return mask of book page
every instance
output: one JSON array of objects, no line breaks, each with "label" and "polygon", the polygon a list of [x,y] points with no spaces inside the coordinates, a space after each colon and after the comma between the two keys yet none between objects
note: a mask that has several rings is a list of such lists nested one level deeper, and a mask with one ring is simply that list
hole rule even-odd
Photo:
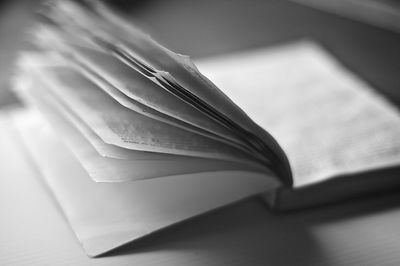
[{"label": "book page", "polygon": [[42,68],[42,70],[36,73],[40,80],[47,83],[46,86],[40,87],[41,90],[47,90],[55,95],[78,116],[94,130],[96,134],[100,136],[104,142],[128,149],[153,152],[159,152],[180,155],[238,161],[247,161],[251,164],[255,164],[250,154],[237,148],[204,136],[172,126],[168,124],[148,117],[124,107],[104,92],[98,89],[97,85],[87,79],[77,71],[65,67],[49,68]]},{"label": "book page", "polygon": [[22,113],[13,116],[13,122],[16,138],[26,150],[37,170],[50,190],[84,249],[89,256],[97,256],[130,242],[135,241],[172,225],[269,190],[274,190],[280,185],[274,176],[263,173],[255,173],[244,171],[221,171],[175,175],[167,177],[133,182],[96,183],[92,181],[86,171],[64,143],[54,133],[39,125],[32,127],[32,116]]},{"label": "book page", "polygon": [[298,187],[322,181],[335,176],[392,166],[400,164],[400,118],[398,110],[365,82],[343,67],[331,56],[316,44],[308,41],[304,41],[277,48],[262,50],[199,61],[199,69],[214,82],[257,123],[275,137],[288,156],[294,176],[294,186]]}]

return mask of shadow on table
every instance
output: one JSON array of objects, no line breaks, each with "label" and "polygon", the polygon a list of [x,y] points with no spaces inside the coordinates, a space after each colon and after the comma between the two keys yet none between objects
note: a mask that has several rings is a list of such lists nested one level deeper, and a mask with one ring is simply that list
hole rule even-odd
[{"label": "shadow on table", "polygon": [[[196,255],[203,260],[207,258],[210,262],[218,262],[222,264],[261,265],[267,261],[273,265],[295,265],[300,261],[302,265],[320,264],[329,265],[331,249],[341,248],[338,243],[329,243],[329,239],[340,236],[343,241],[350,243],[355,239],[365,237],[360,235],[373,224],[382,223],[392,227],[396,225],[390,216],[382,215],[400,208],[400,198],[392,194],[381,197],[356,200],[340,204],[287,213],[274,213],[266,209],[263,203],[255,199],[251,199],[164,230],[135,243],[131,243],[107,254],[104,256],[116,256],[154,252],[179,252],[180,256],[185,253],[191,256]],[[400,218],[400,211],[391,213]],[[328,239],[328,243],[324,242]]]}]

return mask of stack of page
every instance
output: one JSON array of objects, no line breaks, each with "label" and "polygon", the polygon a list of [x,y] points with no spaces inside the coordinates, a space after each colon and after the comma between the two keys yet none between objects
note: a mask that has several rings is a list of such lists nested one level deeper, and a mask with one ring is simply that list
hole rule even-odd
[{"label": "stack of page", "polygon": [[[236,56],[236,65],[229,57],[217,59],[219,63],[200,62],[201,68],[223,89],[224,93],[201,74],[188,57],[171,52],[125,21],[107,7],[97,2],[58,1],[47,6],[41,14],[41,23],[35,28],[32,38],[38,50],[21,54],[14,90],[30,105],[29,111],[15,118],[15,124],[24,144],[41,171],[46,183],[88,255],[98,256],[131,241],[139,239],[171,225],[251,196],[259,195],[274,208],[295,208],[337,200],[349,196],[400,185],[400,181],[393,172],[393,167],[400,164],[400,118],[395,108],[375,93],[354,77],[346,73],[316,45],[306,42],[275,51],[274,55],[266,54],[270,63],[265,64],[265,56]],[[358,173],[383,168],[389,169],[384,178],[366,174],[359,178]],[[284,69],[291,80],[273,72]],[[269,130],[281,144],[282,148],[265,129]]]}]

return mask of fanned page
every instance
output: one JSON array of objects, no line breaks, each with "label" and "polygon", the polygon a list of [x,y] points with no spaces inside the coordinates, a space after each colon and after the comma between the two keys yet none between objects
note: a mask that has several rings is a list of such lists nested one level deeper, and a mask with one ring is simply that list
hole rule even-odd
[{"label": "fanned page", "polygon": [[[14,122],[18,133],[15,137],[23,144],[32,157],[47,186],[56,200],[85,251],[90,256],[98,256],[129,242],[140,239],[167,227],[204,213],[224,206],[272,188],[276,188],[279,184],[272,176],[268,177],[263,173],[239,171],[222,171],[185,174],[133,182],[96,183],[91,180],[87,172],[82,166],[82,162],[78,160],[54,132],[51,126],[38,114],[32,111],[14,117]],[[153,168],[163,167],[154,162]]]},{"label": "fanned page", "polygon": [[[213,138],[245,151],[275,171],[285,183],[291,184],[291,174],[287,159],[282,150],[274,139],[264,130],[258,126],[239,108],[204,76],[200,74],[187,57],[177,55],[158,44],[145,34],[136,29],[133,25],[128,24],[104,6],[97,2],[89,2],[84,7],[73,1],[58,1],[43,12],[43,16],[48,23],[43,27],[39,27],[35,34],[37,44],[47,50],[54,50],[76,67],[84,68],[87,78],[94,82],[99,82],[100,76],[103,80],[101,88],[105,89],[105,84],[136,102],[146,106],[145,114],[153,119],[160,119],[152,112],[148,112],[149,108],[168,116],[168,121],[176,124],[176,119],[180,120],[180,125],[185,126],[186,130],[193,130],[193,126],[198,128],[196,133]],[[172,94],[161,101],[156,101],[163,95]],[[158,86],[150,86],[149,80]],[[143,93],[143,83],[147,90]],[[103,54],[109,52],[109,56]]]},{"label": "fanned page", "polygon": [[[282,146],[290,161],[293,173],[294,188],[300,188],[326,181],[335,177],[344,177],[342,181],[351,178],[350,174],[391,167],[400,165],[400,117],[398,109],[366,83],[342,66],[320,46],[310,41],[301,41],[276,48],[213,58],[197,62],[200,70],[207,76],[251,117],[258,124],[269,131]],[[385,185],[379,182],[385,180],[378,174],[375,178],[379,188]],[[365,186],[360,178],[355,186]],[[389,187],[394,182],[388,182]],[[349,188],[348,193],[353,193]],[[308,195],[311,199],[314,195]]]},{"label": "fanned page", "polygon": [[291,184],[291,174],[287,159],[277,142],[264,130],[259,127],[237,106],[200,73],[187,57],[177,55],[158,44],[149,37],[121,20],[104,6],[90,1],[57,1],[48,5],[42,15],[42,20],[33,30],[32,39],[38,50],[21,54],[15,79],[15,91],[27,104],[30,110],[15,118],[15,125],[24,145],[42,174],[43,178],[85,250],[91,256],[98,256],[131,241],[135,241],[172,225],[243,199],[274,190],[283,184]]}]

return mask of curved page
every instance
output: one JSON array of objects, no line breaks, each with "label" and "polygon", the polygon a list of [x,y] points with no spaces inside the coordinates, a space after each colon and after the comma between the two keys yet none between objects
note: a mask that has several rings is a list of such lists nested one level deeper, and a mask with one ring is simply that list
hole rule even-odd
[{"label": "curved page", "polygon": [[247,161],[252,164],[255,163],[251,156],[241,151],[230,146],[194,133],[169,125],[142,115],[122,106],[116,101],[110,97],[94,84],[85,78],[75,70],[65,67],[49,67],[40,69],[32,69],[41,80],[46,83],[46,88],[52,91],[57,97],[86,123],[107,143],[134,150],[148,151],[209,158],[230,160],[242,162]]},{"label": "curved page", "polygon": [[[141,238],[171,225],[259,193],[277,188],[279,184],[276,178],[263,174],[259,174],[240,171],[231,171],[182,175],[165,178],[133,182],[99,184],[92,181],[74,157],[57,138],[49,138],[44,141],[31,141],[31,138],[23,138],[23,142],[29,150],[42,173],[45,181],[52,192],[86,252],[91,256],[97,256],[124,244]],[[38,132],[27,132],[21,135],[30,135]],[[24,125],[27,121],[20,121],[19,125]],[[19,127],[19,132],[26,129]]]},{"label": "curved page", "polygon": [[[97,182],[119,182],[153,178],[188,173],[228,170],[245,170],[263,172],[267,171],[263,168],[250,167],[238,163],[234,163],[226,161],[212,160],[182,156],[178,158],[173,156],[169,159],[169,155],[164,154],[164,159],[157,158],[153,160],[149,158],[145,160],[124,160],[102,157],[80,133],[76,128],[74,128],[62,114],[61,107],[48,96],[43,94],[38,97],[31,91],[27,90],[23,93],[25,98],[40,110],[43,115],[50,123],[60,137],[64,141],[93,180]],[[32,123],[25,126],[31,126],[30,131],[41,131],[41,135],[36,137],[43,137],[43,141],[53,136],[53,131],[39,113],[32,113],[30,119]]]},{"label": "curved page", "polygon": [[110,52],[117,54],[124,59],[133,63],[139,64],[153,72],[158,81],[163,82],[178,94],[185,94],[185,100],[199,108],[204,112],[227,125],[238,133],[262,154],[270,160],[275,169],[287,183],[291,184],[291,175],[289,163],[284,153],[277,143],[267,132],[257,125],[238,107],[194,67],[188,58],[180,56],[168,50],[157,43],[148,36],[119,18],[103,5],[97,3],[90,6],[91,10],[69,1],[59,2],[48,14],[64,27],[69,27],[97,43]]}]

